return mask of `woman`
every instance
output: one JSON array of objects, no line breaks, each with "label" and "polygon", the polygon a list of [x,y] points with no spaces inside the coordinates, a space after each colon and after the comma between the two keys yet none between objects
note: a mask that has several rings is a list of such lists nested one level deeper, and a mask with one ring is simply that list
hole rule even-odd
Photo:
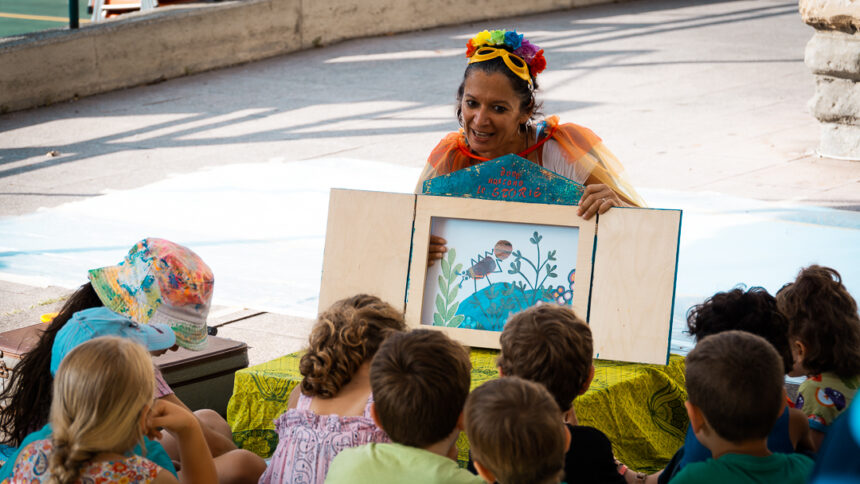
[{"label": "woman", "polygon": [[[508,154],[514,153],[558,174],[585,185],[585,190],[579,206],[579,214],[587,220],[597,213],[604,213],[613,206],[645,206],[644,202],[622,175],[623,167],[595,134],[587,128],[570,123],[560,124],[556,115],[538,123],[534,122],[540,107],[534,95],[538,87],[536,76],[546,68],[546,62],[542,50],[515,32],[495,30],[482,32],[468,41],[466,56],[469,60],[457,96],[457,114],[462,130],[448,134],[433,151],[419,180],[419,191],[425,180],[442,175]],[[429,263],[441,258],[445,250],[443,238],[431,236]]]}]

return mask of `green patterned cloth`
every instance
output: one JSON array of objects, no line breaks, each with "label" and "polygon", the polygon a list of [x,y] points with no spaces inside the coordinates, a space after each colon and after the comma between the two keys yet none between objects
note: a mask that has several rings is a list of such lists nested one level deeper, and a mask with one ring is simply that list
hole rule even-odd
[{"label": "green patterned cloth", "polygon": [[[606,434],[612,443],[617,458],[633,469],[648,472],[662,469],[674,453],[683,443],[688,419],[683,404],[686,399],[683,356],[672,355],[668,365],[648,365],[595,360],[595,378],[588,392],[576,399],[574,406],[580,424],[598,428]],[[286,410],[290,393],[302,378],[298,368],[302,353],[294,353],[263,364],[236,371],[233,394],[228,405],[227,416],[237,445],[268,458],[277,447],[278,437],[274,430],[273,420]],[[498,351],[473,349],[471,353],[472,371],[472,388],[499,376],[495,362]],[[462,433],[458,439],[459,459],[462,465],[468,457],[468,441]]]}]

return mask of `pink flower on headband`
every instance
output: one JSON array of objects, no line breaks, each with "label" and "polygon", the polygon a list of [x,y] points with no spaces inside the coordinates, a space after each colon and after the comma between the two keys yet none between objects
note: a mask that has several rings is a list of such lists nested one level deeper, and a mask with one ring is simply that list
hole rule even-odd
[{"label": "pink flower on headband", "polygon": [[514,51],[513,53],[524,59],[528,64],[531,64],[532,60],[539,51],[543,51],[538,47],[531,43],[527,40],[523,39],[519,48]]}]

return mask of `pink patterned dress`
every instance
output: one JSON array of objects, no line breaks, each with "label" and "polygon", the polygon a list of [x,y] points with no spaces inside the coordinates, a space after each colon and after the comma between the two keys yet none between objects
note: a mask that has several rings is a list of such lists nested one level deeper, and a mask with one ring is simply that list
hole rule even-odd
[{"label": "pink patterned dress", "polygon": [[373,395],[369,396],[363,416],[318,415],[309,409],[312,398],[301,393],[296,408],[288,410],[274,421],[275,428],[279,436],[279,442],[266,471],[260,478],[259,483],[299,483],[303,484],[324,483],[329,466],[334,457],[344,449],[371,443],[387,443],[391,441],[383,430],[376,426],[370,415],[370,406],[373,401]]},{"label": "pink patterned dress", "polygon": [[[121,460],[92,462],[82,466],[80,477],[77,482],[89,484],[128,483],[149,483],[157,477],[159,468],[155,463],[137,455],[134,455]],[[46,439],[33,442],[22,450],[14,465],[12,483],[24,483],[31,484],[48,482],[50,475],[48,468],[48,463],[52,450],[52,443],[50,439]]]}]

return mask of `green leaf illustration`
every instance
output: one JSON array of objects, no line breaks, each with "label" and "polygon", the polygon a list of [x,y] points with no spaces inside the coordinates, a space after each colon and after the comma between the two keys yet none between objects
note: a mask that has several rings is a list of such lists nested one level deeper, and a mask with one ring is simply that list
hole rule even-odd
[{"label": "green leaf illustration", "polygon": [[447,279],[451,279],[452,277],[450,270],[450,265],[446,259],[442,257],[441,262],[441,266],[442,272],[445,276]]},{"label": "green leaf illustration", "polygon": [[439,313],[444,316],[447,312],[446,309],[445,304],[440,294],[436,294],[436,308],[438,312]]},{"label": "green leaf illustration", "polygon": [[437,326],[445,326],[443,319],[438,312],[433,314],[434,321],[434,325]]},{"label": "green leaf illustration", "polygon": [[459,302],[455,302],[451,307],[449,307],[446,319],[450,321],[451,320],[453,319],[456,314],[459,304]]},{"label": "green leaf illustration", "polygon": [[455,300],[456,297],[458,293],[458,286],[453,284],[448,295],[447,300],[448,302]]},{"label": "green leaf illustration", "polygon": [[455,315],[451,320],[448,325],[450,327],[459,327],[462,322],[464,321],[465,317],[466,316],[460,315]]},{"label": "green leaf illustration", "polygon": [[462,271],[462,264],[458,263],[454,268],[453,272],[455,276],[458,275],[460,275]]}]

